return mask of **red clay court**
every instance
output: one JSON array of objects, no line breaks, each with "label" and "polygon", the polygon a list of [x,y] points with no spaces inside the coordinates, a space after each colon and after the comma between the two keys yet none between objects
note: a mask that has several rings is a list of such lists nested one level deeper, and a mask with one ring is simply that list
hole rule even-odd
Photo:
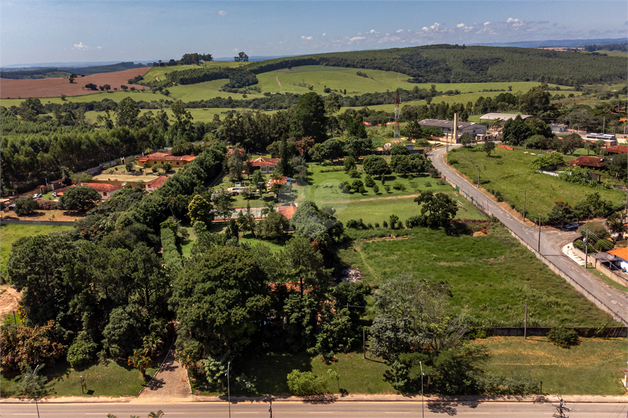
[{"label": "red clay court", "polygon": [[0,79],[0,98],[7,98],[48,97],[58,97],[62,95],[71,96],[93,94],[97,92],[93,90],[85,89],[85,84],[92,83],[98,86],[108,84],[111,86],[111,92],[116,88],[121,91],[121,85],[126,85],[138,89],[146,89],[146,86],[134,85],[129,84],[128,80],[137,76],[146,74],[152,67],[143,67],[116,72],[100,73],[76,78],[72,85],[67,78],[56,78],[25,80]]}]

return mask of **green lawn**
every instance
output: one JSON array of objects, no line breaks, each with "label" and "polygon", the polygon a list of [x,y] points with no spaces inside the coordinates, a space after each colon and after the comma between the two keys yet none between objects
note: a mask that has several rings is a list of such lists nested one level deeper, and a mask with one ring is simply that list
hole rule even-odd
[{"label": "green lawn", "polygon": [[[100,396],[135,396],[149,380],[149,378],[142,379],[138,371],[126,365],[126,362],[119,362],[110,361],[105,364],[98,364],[80,371],[72,369],[66,362],[59,363],[53,367],[43,367],[41,371],[49,380],[45,388],[47,396],[83,396],[87,397]],[[16,377],[9,379],[3,373],[1,377],[2,397],[21,396],[15,392],[14,386]],[[80,378],[83,374],[86,378],[87,390],[83,395],[81,391]],[[152,376],[156,371],[156,364],[146,371],[147,376]]]},{"label": "green lawn", "polygon": [[339,251],[339,256],[345,264],[358,267],[365,275],[364,279],[371,285],[378,285],[402,273],[410,273],[416,278],[424,278],[434,281],[448,281],[452,287],[452,310],[472,316],[476,322],[485,326],[523,326],[525,303],[529,305],[529,326],[552,326],[558,324],[585,326],[598,326],[613,322],[611,317],[599,309],[560,277],[554,273],[523,246],[518,243],[501,224],[493,224],[488,229],[489,235],[474,237],[469,235],[451,236],[440,230],[436,231],[424,228],[402,231],[410,236],[406,239],[367,241],[354,241],[354,246]]},{"label": "green lawn", "polygon": [[[584,199],[586,195],[598,191],[603,198],[617,204],[625,201],[625,192],[600,187],[592,188],[587,186],[567,182],[549,175],[537,173],[530,169],[529,165],[541,152],[534,150],[526,150],[518,147],[513,151],[497,148],[491,157],[487,157],[485,152],[481,151],[481,145],[471,148],[460,148],[452,151],[449,157],[455,168],[470,178],[473,182],[477,181],[478,171],[480,165],[480,180],[484,188],[500,191],[506,201],[515,206],[517,211],[522,212],[524,201],[524,191],[526,191],[526,210],[529,218],[540,214],[544,216],[551,211],[556,201],[561,200],[573,205]],[[566,156],[565,161],[576,157]]]},{"label": "green lawn", "polygon": [[[280,395],[289,393],[286,381],[287,374],[296,369],[302,371],[311,371],[323,379],[331,393],[339,393],[338,386],[352,394],[396,393],[390,384],[384,381],[383,376],[388,367],[381,359],[370,359],[364,360],[361,352],[336,355],[337,361],[326,365],[319,356],[313,357],[304,353],[296,354],[279,354],[269,353],[240,360],[245,363],[240,365],[231,364],[238,373],[243,372],[257,381],[257,394],[271,394]],[[193,390],[201,390],[201,394],[211,394],[202,385],[192,381]],[[336,371],[340,376],[339,381],[330,379],[327,373],[329,369]],[[231,388],[232,394],[238,394],[238,388],[232,384]]]},{"label": "green lawn", "polygon": [[521,337],[494,337],[474,342],[488,349],[491,355],[484,369],[493,373],[503,375],[528,373],[534,378],[543,382],[542,389],[544,394],[581,395],[625,395],[626,391],[620,381],[624,375],[620,368],[625,367],[626,349],[626,339],[582,339],[581,345],[568,349],[558,348],[545,338],[535,337],[525,340]]},{"label": "green lawn", "polygon": [[61,226],[39,225],[4,225],[0,227],[0,274],[4,275],[5,267],[10,255],[12,244],[20,238],[27,237],[55,232],[72,230],[73,226]]}]

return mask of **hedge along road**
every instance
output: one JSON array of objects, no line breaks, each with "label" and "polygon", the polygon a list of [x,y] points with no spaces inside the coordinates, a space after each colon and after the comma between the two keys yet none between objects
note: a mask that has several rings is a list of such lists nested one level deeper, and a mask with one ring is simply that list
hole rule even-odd
[{"label": "hedge along road", "polygon": [[[562,253],[562,246],[568,243],[569,238],[561,234],[543,231],[540,240],[540,259],[554,265],[553,270],[564,277],[581,293],[600,308],[609,313],[617,320],[628,326],[628,300],[626,294],[605,285],[592,275],[584,270],[569,258]],[[539,243],[539,230],[523,224],[485,195],[473,185],[459,175],[449,166],[443,160],[446,151],[445,147],[429,153],[429,157],[434,165],[452,185],[459,187],[461,193],[473,202],[475,206],[499,219],[519,240],[523,242],[538,256],[537,250]],[[456,148],[461,146],[455,145],[450,148]]]}]

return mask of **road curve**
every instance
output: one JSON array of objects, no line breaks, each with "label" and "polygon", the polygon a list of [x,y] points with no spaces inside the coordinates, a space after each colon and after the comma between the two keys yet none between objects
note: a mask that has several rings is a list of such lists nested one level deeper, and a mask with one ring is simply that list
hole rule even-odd
[{"label": "road curve", "polygon": [[[422,408],[421,401],[415,402],[347,402],[316,404],[311,403],[273,402],[272,407],[272,416],[269,410],[269,404],[264,402],[230,404],[230,412],[228,403],[211,403],[91,404],[59,404],[39,403],[39,412],[41,417],[54,418],[106,418],[109,413],[121,418],[125,418],[132,415],[144,417],[151,412],[164,411],[164,418],[177,417],[193,418],[260,417],[289,418],[318,417],[365,418],[400,417],[422,417]],[[513,417],[527,418],[532,417],[550,417],[556,410],[550,403],[512,402],[473,402],[429,403],[425,402],[423,409],[424,417],[438,417],[455,416],[461,418],[471,417],[475,418],[484,417],[494,418]],[[567,403],[572,410],[568,415],[574,418],[599,418],[625,416],[627,407],[626,403],[589,403],[573,404]],[[36,406],[32,404],[2,404],[1,417],[12,417],[37,416]]]},{"label": "road curve", "polygon": [[[540,246],[540,253],[560,270],[570,277],[576,289],[602,309],[610,313],[617,320],[628,325],[628,299],[625,293],[605,285],[592,275],[584,270],[568,257],[562,253],[562,247],[567,242],[559,242],[549,239],[550,233],[545,231],[541,233]],[[536,249],[539,244],[538,229],[529,227],[520,222],[457,173],[443,161],[446,148],[440,148],[428,154],[435,168],[439,170],[451,184],[458,186],[461,192],[472,199],[474,204],[483,208],[497,218],[514,234],[532,248]],[[455,145],[450,148],[457,148],[461,145]]]}]

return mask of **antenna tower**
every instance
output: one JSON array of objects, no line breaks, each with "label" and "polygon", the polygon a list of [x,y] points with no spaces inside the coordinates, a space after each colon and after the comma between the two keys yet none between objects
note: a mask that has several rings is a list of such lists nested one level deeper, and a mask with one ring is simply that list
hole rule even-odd
[{"label": "antenna tower", "polygon": [[394,136],[393,143],[398,144],[400,141],[400,137],[399,116],[399,112],[400,102],[399,91],[397,88],[395,98],[395,110],[394,131]]}]

